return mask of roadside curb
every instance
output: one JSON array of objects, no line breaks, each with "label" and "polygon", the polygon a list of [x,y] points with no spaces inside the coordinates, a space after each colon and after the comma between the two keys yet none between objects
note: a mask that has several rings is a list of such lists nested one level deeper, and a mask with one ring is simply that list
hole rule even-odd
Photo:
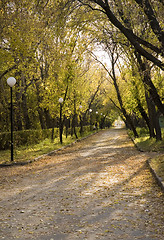
[{"label": "roadside curb", "polygon": [[158,184],[161,188],[164,193],[164,183],[161,178],[160,178],[156,172],[153,168],[151,164],[151,159],[149,159],[146,161],[151,172]]},{"label": "roadside curb", "polygon": [[[161,187],[161,189],[164,193],[164,182],[162,182],[162,179],[161,179],[153,168],[151,164],[151,159],[148,159],[146,162],[150,170],[150,171],[160,187]],[[137,150],[141,152],[146,152],[138,146],[135,142],[133,137],[128,134],[128,135],[132,141]]]},{"label": "roadside curb", "polygon": [[132,136],[131,137],[129,133],[128,135],[129,137],[133,143],[136,149],[141,152],[143,152],[145,151],[141,149],[135,142],[133,137]]},{"label": "roadside curb", "polygon": [[73,142],[58,149],[52,151],[46,154],[44,154],[38,157],[31,160],[26,161],[22,162],[16,162],[4,163],[0,164],[0,168],[10,167],[15,166],[22,166],[32,163],[41,159],[47,156],[51,156],[57,154],[58,152],[63,150],[75,144],[76,143],[86,139],[91,136],[96,134],[100,131],[96,131],[98,132],[95,132],[91,134],[80,139],[78,139]]}]

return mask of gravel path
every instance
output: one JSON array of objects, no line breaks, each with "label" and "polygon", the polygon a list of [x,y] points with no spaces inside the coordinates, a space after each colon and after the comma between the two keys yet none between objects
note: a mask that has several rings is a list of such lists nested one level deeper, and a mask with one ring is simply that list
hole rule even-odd
[{"label": "gravel path", "polygon": [[17,239],[26,240],[36,239],[41,240],[131,240],[137,239],[148,240],[164,240],[164,214],[163,209],[164,197],[160,189],[153,178],[146,164],[146,160],[150,157],[147,153],[141,153],[137,151],[128,137],[124,129],[112,129],[102,131],[57,153],[56,155],[47,157],[31,164],[24,166],[16,166],[0,169],[0,239],[11,240]]}]

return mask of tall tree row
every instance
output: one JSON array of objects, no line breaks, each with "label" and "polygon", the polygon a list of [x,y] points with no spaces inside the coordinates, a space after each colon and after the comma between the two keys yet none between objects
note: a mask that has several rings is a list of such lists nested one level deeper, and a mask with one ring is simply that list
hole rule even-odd
[{"label": "tall tree row", "polygon": [[[0,129],[9,130],[9,90],[6,84],[6,79],[12,75],[18,80],[14,91],[14,99],[15,119],[17,130],[41,127],[46,128],[57,126],[60,113],[60,108],[58,100],[61,96],[64,100],[62,107],[63,121],[72,122],[72,130],[75,134],[75,126],[79,119],[82,127],[86,117],[89,116],[89,109],[93,108],[100,112],[104,109],[106,113],[111,111],[111,103],[119,111],[127,126],[133,130],[135,136],[137,136],[136,126],[139,124],[148,128],[150,135],[158,140],[162,139],[159,121],[159,116],[164,113],[163,97],[164,99],[163,72],[164,67],[163,58],[164,51],[163,34],[163,5],[162,1],[144,0],[127,1],[123,0],[99,0],[41,0],[24,0],[20,2],[16,0],[1,1],[1,29],[0,52],[2,61],[0,63],[0,118]],[[101,49],[107,57],[103,59],[96,49]]]},{"label": "tall tree row", "polygon": [[[163,39],[164,33],[162,29],[163,23],[163,19],[162,15],[163,11],[163,3],[156,1],[123,1],[119,0],[109,1],[96,0],[90,1],[82,0],[78,1],[82,8],[85,7],[89,11],[94,12],[97,17],[97,21],[93,20],[98,33],[95,37],[107,53],[112,46],[117,46],[118,51],[114,53],[110,51],[111,65],[111,71],[105,67],[110,77],[115,80],[113,83],[115,87],[120,109],[127,123],[127,114],[130,110],[131,117],[134,121],[135,116],[141,116],[149,130],[151,138],[156,136],[157,141],[161,139],[161,133],[159,123],[159,118],[160,114],[164,114],[164,108],[163,99],[164,89],[163,84],[158,85],[159,81],[153,76],[158,74],[159,78],[163,78]],[[121,98],[120,88],[122,88],[123,82],[119,85],[116,81],[116,75],[113,71],[116,66],[116,62],[112,56],[113,53],[113,57],[117,55],[121,56],[122,60],[121,61],[124,65],[123,69],[128,68],[128,72],[132,74],[132,79],[125,79],[125,73],[122,80],[125,81],[126,88],[128,88],[131,93],[131,99],[124,93]],[[142,90],[137,89],[137,84],[138,80],[143,87]],[[130,125],[133,130],[135,135],[138,135],[133,127],[133,120]],[[133,108],[134,103],[137,103],[137,107]],[[145,100],[143,102],[143,91]],[[119,64],[119,69],[121,69],[121,64]],[[128,99],[129,103],[125,100]]]},{"label": "tall tree row", "polygon": [[11,1],[1,1],[1,28],[0,51],[1,56],[0,71],[0,79],[1,91],[0,98],[1,102],[0,109],[0,114],[1,118],[0,125],[0,129],[4,131],[9,129],[9,88],[6,83],[8,76],[14,76],[17,81],[16,85],[13,89],[14,93],[14,121],[15,130],[29,129],[34,128],[50,128],[58,125],[60,107],[58,100],[61,96],[64,99],[63,108],[64,119],[71,118],[75,119],[80,103],[83,107],[81,111],[86,111],[94,93],[99,81],[98,77],[100,73],[95,74],[94,79],[94,84],[91,84],[90,74],[88,72],[92,61],[85,56],[85,51],[87,40],[82,36],[83,26],[75,27],[72,20],[65,10],[65,1],[31,1],[27,0],[19,1],[15,0]]}]

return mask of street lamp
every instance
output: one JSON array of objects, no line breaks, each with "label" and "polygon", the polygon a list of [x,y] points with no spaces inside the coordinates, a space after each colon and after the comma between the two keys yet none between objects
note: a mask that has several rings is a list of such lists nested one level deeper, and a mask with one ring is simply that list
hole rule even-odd
[{"label": "street lamp", "polygon": [[82,105],[79,105],[80,113],[79,112],[80,124],[80,133],[82,136],[83,130],[83,117],[81,113]]},{"label": "street lamp", "polygon": [[62,104],[63,102],[63,98],[61,98],[63,97],[59,98],[59,103]]},{"label": "street lamp", "polygon": [[60,138],[60,142],[62,145],[62,136],[63,130],[62,117],[62,108],[63,98],[61,98],[63,97],[59,98],[60,108],[60,117],[59,124]]},{"label": "street lamp", "polygon": [[12,95],[12,88],[15,84],[16,83],[16,79],[14,77],[10,77],[7,79],[7,83],[10,87],[11,91],[11,107],[10,111],[11,111],[10,115],[11,119],[11,161],[13,161],[13,110]]},{"label": "street lamp", "polygon": [[98,128],[98,111],[96,111],[96,124],[95,125],[97,131]]},{"label": "street lamp", "polygon": [[89,109],[90,117],[90,131],[92,131],[92,121],[91,117],[92,109]]}]

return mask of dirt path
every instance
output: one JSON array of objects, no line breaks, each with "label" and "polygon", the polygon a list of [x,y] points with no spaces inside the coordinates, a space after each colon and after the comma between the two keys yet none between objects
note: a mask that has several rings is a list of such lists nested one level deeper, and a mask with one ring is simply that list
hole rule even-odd
[{"label": "dirt path", "polygon": [[18,167],[12,167],[0,169],[0,239],[11,240],[17,239],[26,240],[36,239],[39,240],[111,240],[133,240],[137,239],[148,240],[163,240],[164,232],[164,214],[163,209],[164,197],[149,171],[145,162],[149,156],[145,153],[140,153],[134,148],[132,143],[128,138],[125,130],[109,130],[103,131],[64,150],[55,155],[25,166]]}]

